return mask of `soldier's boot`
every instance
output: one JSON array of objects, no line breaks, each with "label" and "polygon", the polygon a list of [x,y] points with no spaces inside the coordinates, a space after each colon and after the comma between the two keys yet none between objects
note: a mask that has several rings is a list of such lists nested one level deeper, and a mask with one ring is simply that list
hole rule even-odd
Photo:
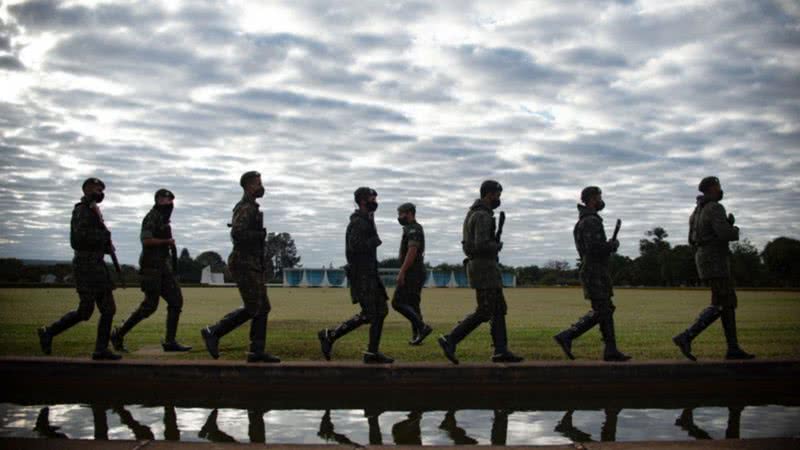
[{"label": "soldier's boot", "polygon": [[735,313],[735,309],[731,308],[723,308],[721,315],[722,324],[727,344],[727,348],[726,359],[731,360],[747,360],[755,358],[755,355],[746,352],[738,346],[736,322]]},{"label": "soldier's boot", "polygon": [[630,360],[632,357],[619,351],[616,344],[615,329],[613,317],[613,313],[606,313],[601,317],[600,324],[601,333],[605,344],[603,357],[604,361],[624,362]]},{"label": "soldier's boot", "polygon": [[111,351],[108,348],[110,338],[113,315],[105,314],[100,316],[98,323],[97,335],[95,351],[92,355],[92,360],[118,360],[122,358],[122,356]]},{"label": "soldier's boot", "polygon": [[425,339],[432,333],[433,329],[430,325],[423,323],[422,328],[418,332],[415,338],[410,343],[410,345],[418,346],[422,344]]},{"label": "soldier's boot", "polygon": [[281,359],[264,351],[265,347],[267,331],[267,316],[256,316],[253,320],[250,337],[251,339],[250,346],[250,350],[247,355],[247,362],[279,363]]},{"label": "soldier's boot", "polygon": [[395,310],[407,319],[412,324],[412,338],[408,341],[409,345],[419,345],[414,343],[418,340],[420,331],[423,327],[424,324],[411,305],[400,303],[393,303],[392,306]]},{"label": "soldier's boot", "polygon": [[441,336],[437,340],[445,355],[448,360],[457,365],[459,361],[456,356],[455,351],[456,353],[457,344],[473,331],[483,322],[476,314],[471,314],[460,322],[451,330],[450,334]]},{"label": "soldier's boot", "polygon": [[389,364],[394,362],[394,359],[388,356],[383,354],[378,351],[382,334],[384,319],[383,317],[375,317],[370,324],[368,349],[364,354],[363,359],[364,363],[371,364]]},{"label": "soldier's boot", "polygon": [[201,336],[205,344],[207,350],[214,360],[219,358],[219,337],[215,333],[212,327],[206,327],[201,330]]},{"label": "soldier's boot", "polygon": [[553,337],[556,342],[562,349],[565,354],[569,359],[574,360],[575,358],[571,351],[572,341],[585,333],[593,327],[599,322],[599,315],[596,310],[591,310],[568,328],[559,333]]},{"label": "soldier's boot", "polygon": [[499,363],[518,363],[525,359],[508,350],[508,344],[506,322],[504,314],[496,314],[491,323],[491,334],[495,350],[492,358],[492,362]]},{"label": "soldier's boot", "polygon": [[37,330],[40,345],[42,352],[46,355],[50,355],[52,352],[52,347],[53,335],[48,331],[47,327],[42,327]]},{"label": "soldier's boot", "polygon": [[124,344],[124,333],[120,327],[115,327],[110,336],[110,341],[114,349],[119,352],[128,353],[129,351]]},{"label": "soldier's boot", "polygon": [[367,322],[365,318],[360,314],[358,314],[343,322],[334,329],[323,329],[318,332],[318,337],[320,341],[321,351],[326,360],[330,360],[334,342],[343,336],[356,329]]},{"label": "soldier's boot", "polygon": [[147,317],[141,310],[140,307],[131,314],[120,327],[115,327],[110,337],[111,344],[116,351],[128,353],[128,350],[124,344],[124,338],[127,333],[139,323]]},{"label": "soldier's boot", "polygon": [[684,356],[693,361],[697,360],[695,356],[691,353],[691,342],[704,330],[720,317],[721,313],[719,308],[715,306],[709,306],[700,313],[694,324],[693,324],[683,332],[673,337],[673,342],[680,350]]},{"label": "soldier's boot", "polygon": [[180,312],[175,310],[169,310],[168,308],[166,322],[166,335],[164,341],[162,341],[162,347],[164,352],[187,352],[191,350],[192,346],[185,346],[177,342],[176,337],[179,320],[180,316]]}]

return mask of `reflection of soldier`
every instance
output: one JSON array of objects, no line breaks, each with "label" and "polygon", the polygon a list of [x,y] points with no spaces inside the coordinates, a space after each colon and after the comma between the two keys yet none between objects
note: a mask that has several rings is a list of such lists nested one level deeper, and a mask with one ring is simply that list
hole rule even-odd
[{"label": "reflection of soldier", "polygon": [[352,441],[344,435],[339,433],[336,433],[330,415],[330,410],[326,410],[321,420],[319,430],[317,434],[318,436],[327,442],[333,441],[339,444],[347,445],[360,446],[360,445]]},{"label": "reflection of soldier", "polygon": [[90,406],[92,412],[94,428],[94,440],[108,440],[108,432],[109,428],[106,413],[106,407],[94,404]]},{"label": "reflection of soldier", "polygon": [[616,408],[605,408],[605,421],[602,426],[601,431],[601,441],[606,442],[612,442],[616,441],[616,434],[617,428],[618,416],[621,410]]},{"label": "reflection of soldier", "polygon": [[554,430],[560,433],[565,437],[574,442],[592,442],[591,435],[577,428],[573,424],[573,410],[569,410],[564,415],[561,420],[556,426]]},{"label": "reflection of soldier", "polygon": [[165,406],[164,409],[164,439],[168,441],[180,441],[180,431],[177,422],[177,418],[176,411],[174,406]]},{"label": "reflection of soldier", "polygon": [[118,415],[121,423],[129,428],[133,433],[136,440],[154,440],[154,435],[148,426],[143,425],[135,419],[129,411],[119,404],[118,406],[112,407],[112,411]]},{"label": "reflection of soldier", "polygon": [[399,260],[402,265],[397,276],[397,284],[392,301],[392,307],[409,321],[412,326],[412,337],[408,344],[412,345],[421,345],[424,339],[434,330],[423,321],[421,309],[421,294],[427,275],[424,261],[425,245],[424,229],[416,220],[416,206],[411,203],[404,203],[398,207],[398,221],[403,227],[403,234],[400,247]]},{"label": "reflection of soldier", "polygon": [[251,443],[266,443],[265,432],[265,425],[263,416],[267,412],[264,410],[259,408],[257,409],[248,409],[248,417],[249,421],[248,434]]},{"label": "reflection of soldier", "polygon": [[115,329],[111,336],[111,343],[117,351],[127,351],[124,344],[124,336],[137,324],[154,313],[157,309],[160,297],[164,298],[167,304],[166,335],[161,347],[166,352],[183,352],[191,350],[191,347],[181,345],[176,340],[178,324],[183,304],[182,292],[177,279],[177,258],[170,220],[173,209],[174,194],[167,189],[159,189],[154,196],[155,204],[142,221],[140,237],[142,248],[140,259],[140,267],[141,289],[146,296],[139,306],[121,326]]},{"label": "reflection of soldier", "polygon": [[494,418],[491,433],[491,444],[505,446],[507,441],[508,425],[508,419],[512,411],[508,410],[494,410]]},{"label": "reflection of soldier", "polygon": [[336,340],[365,324],[370,324],[368,348],[363,357],[364,363],[383,364],[393,363],[393,359],[379,352],[379,347],[385,318],[388,313],[386,289],[378,273],[377,248],[382,244],[375,225],[374,214],[378,207],[376,190],[366,187],[360,187],[354,193],[354,200],[358,207],[350,217],[350,221],[346,231],[346,241],[347,275],[349,282],[352,302],[360,305],[361,309],[359,313],[332,329],[321,330],[318,334],[322,353],[326,360],[330,360],[333,345]]},{"label": "reflection of soldier", "polygon": [[229,443],[236,442],[234,438],[226,433],[220,430],[217,424],[218,410],[214,409],[210,414],[207,420],[199,432],[198,436],[201,438],[206,439],[212,442],[225,443]]},{"label": "reflection of soldier", "polygon": [[77,310],[69,312],[52,324],[38,330],[40,345],[44,354],[51,355],[53,338],[59,334],[82,321],[89,321],[96,305],[100,315],[94,352],[92,358],[98,360],[119,360],[121,356],[110,351],[108,347],[112,323],[116,308],[113,293],[114,286],[104,260],[104,254],[111,254],[115,251],[111,239],[111,234],[105,224],[98,205],[104,198],[105,183],[96,178],[89,178],[82,185],[84,195],[74,208],[71,221],[70,242],[74,250],[73,273],[80,300]]},{"label": "reflection of soldier", "polygon": [[395,424],[392,428],[392,434],[395,445],[411,445],[418,446],[422,445],[421,432],[421,420],[423,415],[423,411],[410,411],[407,418]]},{"label": "reflection of soldier", "polygon": [[708,440],[712,438],[707,432],[696,425],[693,418],[693,408],[685,408],[675,422],[675,425],[686,431],[690,437],[700,440]]},{"label": "reflection of soldier", "polygon": [[705,177],[697,187],[703,194],[697,197],[697,204],[690,218],[689,242],[696,251],[695,260],[699,277],[711,287],[711,305],[704,309],[694,323],[683,332],[674,337],[673,341],[684,355],[692,361],[697,360],[691,351],[691,343],[701,332],[721,317],[727,345],[726,359],[738,360],[755,358],[738,346],[735,312],[738,302],[730,269],[730,255],[729,242],[739,240],[739,228],[734,225],[735,221],[733,215],[727,215],[724,207],[719,203],[724,196],[719,180],[715,177]]},{"label": "reflection of soldier", "polygon": [[480,190],[481,198],[476,200],[470,208],[463,223],[462,233],[462,249],[467,258],[466,267],[470,285],[476,291],[477,309],[454,327],[448,335],[440,336],[438,342],[448,360],[455,364],[459,362],[456,356],[456,348],[459,342],[465,338],[483,323],[490,322],[490,331],[494,348],[492,362],[503,363],[516,363],[524,360],[508,349],[506,322],[507,305],[503,293],[503,282],[498,260],[498,255],[503,245],[499,239],[493,211],[501,205],[502,186],[496,181],[488,180],[482,183]]},{"label": "reflection of soldier", "polygon": [[381,412],[382,411],[369,409],[364,411],[364,413],[367,418],[369,427],[369,441],[370,445],[383,445],[382,434],[380,426],[379,419]]},{"label": "reflection of soldier", "polygon": [[447,432],[449,438],[453,441],[455,445],[474,445],[478,444],[478,441],[468,436],[465,430],[457,425],[455,414],[456,412],[452,410],[446,412],[445,416],[442,422],[440,423],[439,428]]},{"label": "reflection of soldier", "polygon": [[55,426],[51,426],[49,420],[49,407],[43,407],[40,411],[37,417],[36,423],[33,431],[37,432],[41,437],[53,439],[68,439],[67,435],[58,431],[61,427]]},{"label": "reflection of soldier", "polygon": [[740,439],[740,431],[741,415],[743,411],[744,407],[738,406],[732,406],[728,408],[729,410],[729,414],[728,423],[726,431],[726,439]]}]

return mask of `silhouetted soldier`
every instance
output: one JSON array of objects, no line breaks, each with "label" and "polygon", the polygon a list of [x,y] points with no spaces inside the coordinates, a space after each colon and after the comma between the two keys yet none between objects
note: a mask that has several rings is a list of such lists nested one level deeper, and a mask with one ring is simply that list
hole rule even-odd
[{"label": "silhouetted soldier", "polygon": [[418,446],[422,445],[421,430],[421,420],[423,415],[423,411],[411,411],[407,416],[407,418],[395,424],[392,428],[392,434],[395,445],[411,445]]},{"label": "silhouetted soldier", "polygon": [[416,221],[416,206],[411,203],[404,203],[398,207],[398,221],[403,227],[403,234],[400,247],[399,258],[401,265],[400,271],[397,276],[397,284],[392,301],[393,308],[407,319],[412,324],[412,337],[408,344],[412,345],[420,345],[433,329],[423,322],[421,307],[421,293],[427,277],[427,272],[424,261],[425,245],[424,228]]},{"label": "silhouetted soldier", "polygon": [[37,432],[42,437],[52,439],[68,439],[67,435],[59,431],[58,431],[61,427],[51,425],[49,421],[49,407],[43,407],[40,411],[37,417],[36,423],[33,431]]},{"label": "silhouetted soldier", "polygon": [[206,439],[212,442],[223,443],[231,443],[236,441],[233,437],[219,429],[217,424],[218,410],[214,409],[210,414],[205,423],[197,435],[201,438]]},{"label": "silhouetted soldier", "polygon": [[573,418],[574,410],[568,410],[553,430],[558,432],[568,439],[574,442],[592,442],[591,435],[579,429],[573,425]]},{"label": "silhouetted soldier", "polygon": [[477,445],[478,441],[468,436],[466,430],[465,430],[457,425],[456,416],[455,417],[456,411],[451,410],[446,412],[445,416],[438,428],[447,432],[449,438],[453,441],[455,445]]}]

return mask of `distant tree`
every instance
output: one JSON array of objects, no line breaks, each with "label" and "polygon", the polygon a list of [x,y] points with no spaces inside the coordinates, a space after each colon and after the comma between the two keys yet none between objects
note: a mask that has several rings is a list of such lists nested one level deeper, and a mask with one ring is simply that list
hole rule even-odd
[{"label": "distant tree", "polygon": [[570,263],[565,260],[550,260],[544,265],[545,269],[555,270],[553,271],[561,272],[570,270]]},{"label": "distant tree", "polygon": [[657,227],[644,233],[650,239],[641,239],[639,242],[640,256],[635,260],[637,278],[636,283],[650,286],[667,284],[667,279],[671,276],[669,272],[669,256],[670,244],[666,240],[668,234],[663,227]]},{"label": "distant tree", "polygon": [[212,251],[206,251],[197,256],[197,257],[193,260],[203,268],[210,266],[213,272],[219,273],[224,271],[226,267],[226,262],[219,253]]},{"label": "distant tree", "polygon": [[800,241],[786,237],[780,237],[767,243],[761,255],[767,268],[770,273],[780,285],[787,286],[796,286],[800,285]]},{"label": "distant tree", "polygon": [[399,269],[402,265],[401,261],[397,258],[388,258],[383,260],[379,261],[378,266],[380,268],[392,268]]},{"label": "distant tree", "polygon": [[673,248],[663,252],[662,255],[667,255],[662,258],[667,269],[662,271],[663,279],[667,285],[678,286],[692,286],[698,284],[698,277],[694,260],[694,250],[689,245],[678,245]]},{"label": "distant tree", "polygon": [[16,282],[20,280],[24,265],[21,260],[14,258],[0,258],[0,280],[8,282]]},{"label": "distant tree", "polygon": [[517,281],[518,285],[534,285],[539,283],[542,273],[541,269],[535,265],[530,266],[518,267],[515,271],[517,277]]},{"label": "distant tree", "polygon": [[738,242],[734,242],[731,246],[731,273],[738,286],[761,286],[764,282],[764,266],[761,260],[758,250],[749,240],[746,239]]},{"label": "distant tree", "polygon": [[188,283],[199,283],[201,279],[201,272],[203,267],[192,258],[187,248],[183,248],[178,259],[178,276],[180,281]]},{"label": "distant tree", "polygon": [[615,285],[633,285],[633,275],[632,271],[634,264],[633,260],[626,256],[621,255],[617,253],[613,253],[610,258],[609,263],[609,268],[612,280]]},{"label": "distant tree", "polygon": [[267,269],[272,272],[272,278],[282,279],[283,275],[283,269],[288,268],[301,267],[300,263],[301,258],[297,253],[296,243],[289,233],[269,233],[265,247],[265,260],[268,261],[267,265]]},{"label": "distant tree", "polygon": [[463,264],[458,264],[442,263],[435,266],[434,265],[433,270],[438,272],[439,271],[445,272],[454,271],[463,271],[464,269]]}]

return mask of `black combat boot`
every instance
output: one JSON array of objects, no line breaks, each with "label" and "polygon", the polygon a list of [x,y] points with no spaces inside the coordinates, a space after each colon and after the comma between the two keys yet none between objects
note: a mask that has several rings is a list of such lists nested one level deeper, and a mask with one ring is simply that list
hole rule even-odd
[{"label": "black combat boot", "polygon": [[455,354],[456,349],[456,345],[452,342],[452,338],[449,336],[440,336],[437,340],[445,355],[447,359],[453,363],[458,366],[459,362]]},{"label": "black combat boot", "polygon": [[504,314],[496,314],[491,323],[491,334],[495,350],[491,360],[496,363],[518,363],[524,360],[523,358],[508,350],[506,321]]},{"label": "black combat boot", "polygon": [[462,321],[458,323],[448,335],[440,336],[438,342],[443,350],[446,357],[454,364],[460,364],[455,354],[457,344],[478,327],[483,321],[475,314],[470,314]]},{"label": "black combat boot", "polygon": [[321,351],[326,360],[330,361],[334,342],[338,339],[368,322],[365,317],[360,314],[358,314],[338,325],[334,330],[324,329],[318,332],[318,337],[320,341]]},{"label": "black combat boot", "polygon": [[120,327],[115,327],[110,338],[113,347],[116,351],[128,353],[129,351],[124,344],[124,339],[125,335],[139,323],[148,316],[142,312],[142,306],[141,306],[131,314]]},{"label": "black combat boot", "polygon": [[674,343],[687,358],[693,361],[697,360],[695,356],[691,353],[691,341],[695,338],[704,330],[720,317],[721,313],[719,308],[715,306],[710,306],[703,310],[694,323],[683,332],[673,338]]},{"label": "black combat boot", "polygon": [[394,362],[394,359],[390,357],[379,352],[364,352],[363,362],[367,364],[390,364]]},{"label": "black combat boot", "polygon": [[747,360],[755,358],[755,355],[746,352],[738,346],[735,312],[735,308],[723,308],[721,314],[721,318],[727,345],[726,360]]},{"label": "black combat boot", "polygon": [[427,337],[432,333],[433,329],[432,327],[426,324],[423,324],[422,329],[418,331],[416,336],[410,343],[410,345],[417,346],[421,345],[426,337]]},{"label": "black combat boot", "polygon": [[365,363],[389,364],[395,361],[393,359],[379,352],[379,347],[382,334],[384,319],[383,317],[376,317],[370,325],[368,350],[364,354],[363,360]]},{"label": "black combat boot", "polygon": [[115,327],[110,337],[110,341],[114,349],[119,352],[128,353],[128,349],[124,346],[124,334],[120,328],[121,327]]},{"label": "black combat boot", "polygon": [[206,327],[201,330],[201,336],[205,343],[206,349],[213,359],[219,359],[219,338],[215,334],[211,327]]},{"label": "black combat boot", "polygon": [[176,337],[180,313],[179,311],[169,310],[168,309],[166,323],[166,334],[165,339],[162,343],[162,347],[165,352],[189,352],[193,347],[182,345],[176,341]]},{"label": "black combat boot", "polygon": [[108,348],[110,338],[113,315],[101,315],[98,323],[96,345],[95,351],[92,355],[92,360],[118,360],[122,358],[121,355],[111,352]]},{"label": "black combat boot", "polygon": [[596,325],[599,321],[599,315],[596,310],[591,310],[575,323],[565,330],[559,333],[553,337],[557,344],[561,347],[565,354],[569,359],[574,360],[575,358],[571,351],[572,341],[586,332]]},{"label": "black combat boot", "polygon": [[410,322],[412,326],[412,338],[408,341],[409,345],[420,345],[414,343],[419,340],[420,331],[424,328],[424,324],[412,306],[404,303],[393,303],[393,308]]},{"label": "black combat boot", "polygon": [[37,331],[42,352],[46,355],[50,355],[52,352],[52,345],[53,337],[48,330],[47,327],[40,327]]},{"label": "black combat boot", "polygon": [[600,322],[600,329],[605,345],[603,359],[610,362],[622,362],[630,360],[631,356],[624,354],[617,349],[616,343],[614,322],[613,317],[613,313],[607,313],[602,316]]}]

